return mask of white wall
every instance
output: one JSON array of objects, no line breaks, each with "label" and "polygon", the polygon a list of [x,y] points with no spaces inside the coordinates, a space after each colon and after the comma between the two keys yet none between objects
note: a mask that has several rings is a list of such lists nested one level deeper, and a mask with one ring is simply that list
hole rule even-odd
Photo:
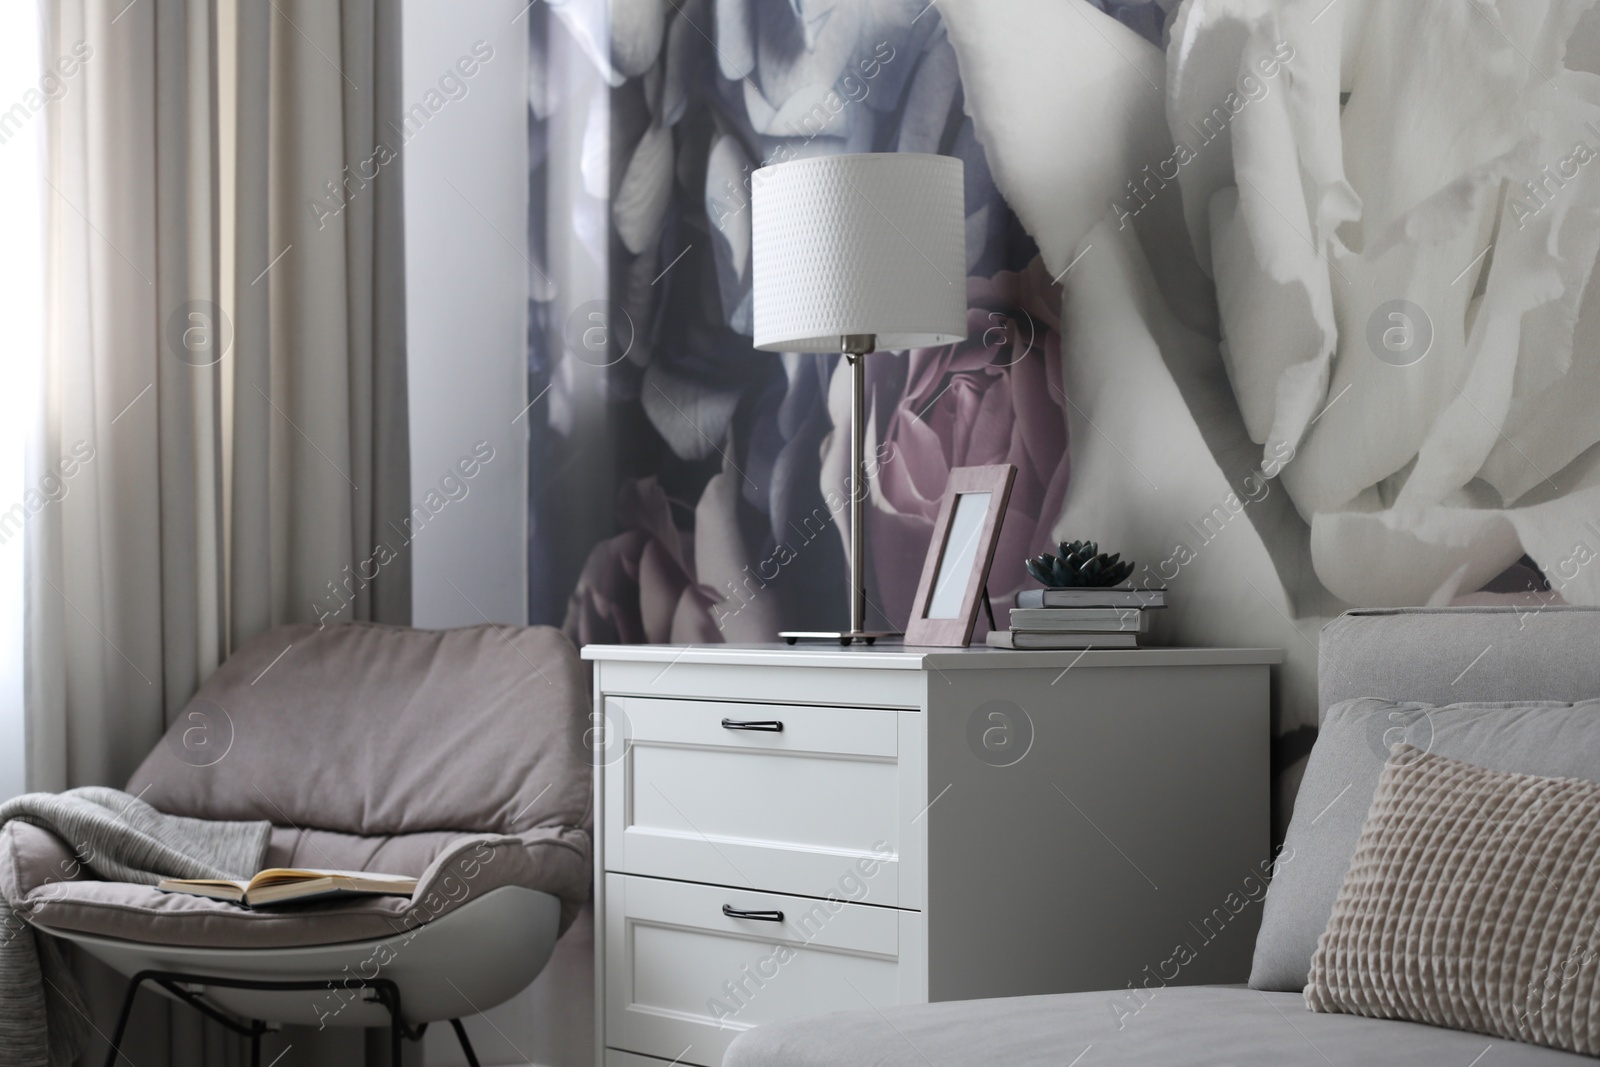
[{"label": "white wall", "polygon": [[[495,456],[469,484],[465,498],[445,505],[414,540],[413,622],[424,628],[526,620],[526,317],[530,269],[526,256],[528,200],[527,131],[527,0],[403,0],[403,98],[407,108],[421,102],[480,40],[494,51],[469,80],[465,97],[442,104],[404,146],[408,357],[413,502],[421,502],[480,440],[492,445]],[[578,1067],[593,1063],[592,926],[586,912],[557,947],[556,956],[528,991],[466,1023],[483,1065]],[[425,1042],[429,1067],[464,1064],[450,1027],[431,1027]]]},{"label": "white wall", "polygon": [[[527,226],[527,19],[521,14],[528,0],[406,0],[403,7],[403,106],[437,107],[428,119],[413,118],[401,154],[405,182],[407,314],[412,504],[447,498],[439,485],[478,442],[487,442],[494,456],[422,529],[413,542],[413,624],[429,628],[494,622],[521,623],[526,621],[526,419],[516,420],[525,403],[526,304],[528,299]],[[464,58],[472,76],[464,77],[457,66]]]}]

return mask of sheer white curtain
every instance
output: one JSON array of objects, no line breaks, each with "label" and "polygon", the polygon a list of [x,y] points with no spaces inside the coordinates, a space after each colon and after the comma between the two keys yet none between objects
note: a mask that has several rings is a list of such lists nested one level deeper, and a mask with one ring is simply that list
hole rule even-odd
[{"label": "sheer white curtain", "polygon": [[[0,800],[24,791],[23,675],[22,664],[23,602],[23,531],[32,513],[47,506],[60,490],[56,485],[26,486],[22,457],[31,410],[29,381],[41,347],[40,240],[41,181],[39,176],[43,122],[28,104],[32,92],[42,102],[44,90],[54,91],[55,82],[42,83],[38,45],[38,11],[32,3],[0,4],[0,108],[7,108],[12,121],[0,120],[0,231],[8,236],[0,245],[0,322],[5,323],[5,343],[0,349]],[[20,122],[13,108],[17,102],[24,108]]]},{"label": "sheer white curtain", "polygon": [[[70,494],[29,527],[30,786],[122,781],[155,735],[231,645],[277,622],[313,618],[350,563],[370,556],[376,529],[404,517],[407,484],[400,172],[391,164],[369,179],[352,179],[380,139],[397,93],[398,23],[392,8],[369,0],[248,2],[237,12],[237,112],[218,113],[218,15],[212,0],[52,0],[47,9],[45,57],[87,51],[73,82],[50,112],[46,360],[40,426],[29,463],[39,473],[80,451]],[[399,622],[409,614],[409,570],[400,559],[357,590],[342,613]],[[224,134],[238,145],[231,162],[219,153]],[[236,167],[235,185],[222,189],[224,164]]]},{"label": "sheer white curtain", "polygon": [[[26,638],[28,785],[37,790],[123,782],[202,680],[236,644],[275,623],[316,619],[355,562],[370,557],[377,529],[405,518],[408,485],[400,173],[393,164],[352,183],[398,108],[398,5],[371,0],[191,0],[42,0],[44,63],[76,55],[75,72],[47,111],[45,351],[27,479],[72,466],[69,493],[32,519],[27,529]],[[332,616],[408,621],[409,559],[390,562]],[[197,1027],[177,1021],[136,1063],[222,1063],[220,1045],[204,1056]]]}]

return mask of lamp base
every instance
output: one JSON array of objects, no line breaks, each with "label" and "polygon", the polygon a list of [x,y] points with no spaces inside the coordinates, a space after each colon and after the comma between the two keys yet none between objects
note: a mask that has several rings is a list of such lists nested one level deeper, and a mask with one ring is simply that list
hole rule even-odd
[{"label": "lamp base", "polygon": [[870,646],[880,639],[898,638],[904,635],[897,632],[865,631],[784,631],[778,635],[789,644],[793,645],[802,640],[813,641],[836,641],[842,646],[847,647],[856,642],[860,642]]}]

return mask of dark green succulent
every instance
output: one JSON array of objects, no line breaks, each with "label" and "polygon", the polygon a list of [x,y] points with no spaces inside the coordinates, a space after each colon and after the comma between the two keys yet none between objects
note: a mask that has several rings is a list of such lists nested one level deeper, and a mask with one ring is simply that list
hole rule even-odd
[{"label": "dark green succulent", "polygon": [[1059,543],[1059,556],[1046,553],[1026,560],[1026,567],[1030,574],[1048,588],[1107,587],[1118,585],[1127,579],[1135,567],[1134,561],[1120,561],[1120,553],[1107,556],[1098,553],[1098,544],[1089,540]]}]

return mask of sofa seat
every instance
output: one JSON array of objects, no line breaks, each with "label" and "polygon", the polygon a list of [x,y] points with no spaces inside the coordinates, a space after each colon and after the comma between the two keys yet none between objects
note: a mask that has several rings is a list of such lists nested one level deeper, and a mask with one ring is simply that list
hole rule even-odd
[{"label": "sofa seat", "polygon": [[1128,990],[952,1002],[847,1013],[763,1025],[736,1038],[723,1060],[723,1067],[968,1067],[980,1064],[1051,1067],[1373,1067],[1470,1067],[1592,1067],[1593,1060],[1574,1054],[1418,1024],[1308,1012],[1300,993],[1268,993],[1233,987],[1172,987],[1155,990],[1141,1009]]},{"label": "sofa seat", "polygon": [[295,866],[370,871],[416,876],[421,880],[413,897],[380,896],[259,910],[188,894],[163,893],[151,886],[97,879],[88,873],[59,838],[40,828],[15,820],[0,831],[0,883],[9,899],[19,901],[18,915],[47,932],[83,934],[149,944],[233,949],[306,947],[393,937],[448,914],[502,886],[521,886],[562,898],[564,912],[585,896],[590,875],[588,833],[573,828],[541,828],[514,835],[439,831],[369,837],[328,831],[274,828],[265,866]]}]

